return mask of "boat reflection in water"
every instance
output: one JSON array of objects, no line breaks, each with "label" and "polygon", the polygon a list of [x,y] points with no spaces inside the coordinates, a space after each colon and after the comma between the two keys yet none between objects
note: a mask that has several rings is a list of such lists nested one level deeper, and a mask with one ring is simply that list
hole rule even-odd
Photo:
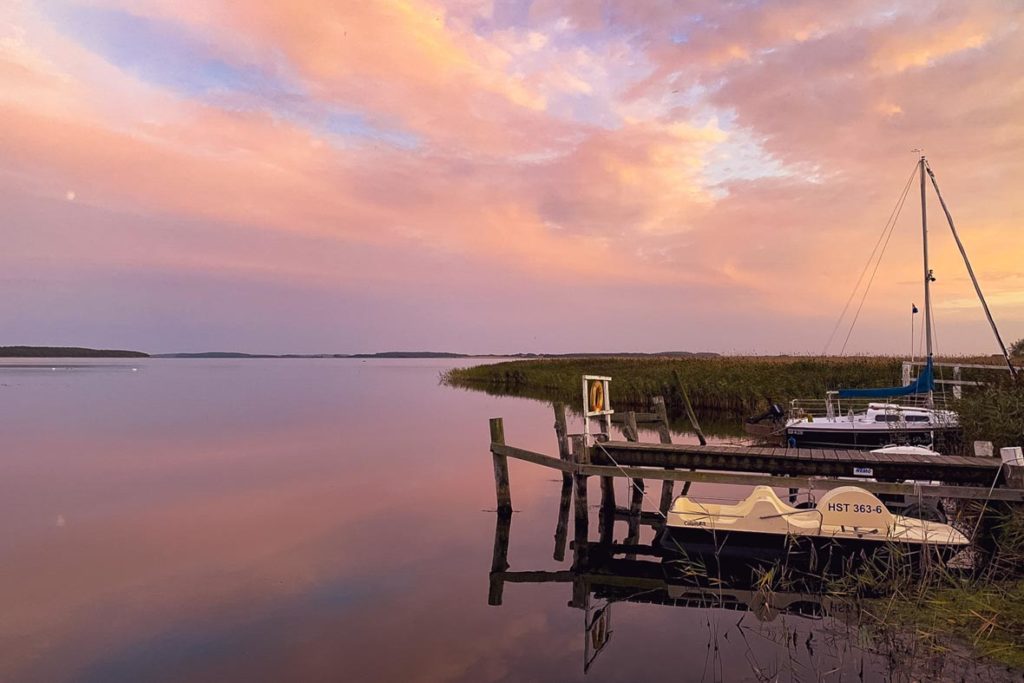
[{"label": "boat reflection in water", "polygon": [[[793,680],[813,680],[831,670],[853,676],[871,673],[884,676],[891,666],[884,657],[859,647],[854,603],[811,590],[779,590],[779,584],[762,573],[748,572],[745,580],[709,576],[703,565],[666,551],[655,539],[650,519],[639,534],[637,520],[618,515],[630,522],[625,542],[613,542],[614,515],[602,515],[599,541],[590,541],[578,527],[574,541],[567,543],[571,486],[563,488],[555,537],[554,560],[564,562],[567,547],[572,551],[569,569],[510,571],[507,557],[512,517],[498,515],[490,576],[489,605],[502,605],[506,584],[560,583],[572,586],[568,606],[583,611],[583,671],[589,673],[600,655],[611,646],[616,630],[636,626],[636,611],[650,605],[681,608],[687,641],[707,639],[708,661],[686,663],[694,668],[682,680],[718,680],[734,677],[761,679],[764,674],[788,669]],[[617,622],[612,622],[613,609],[620,614]],[[651,537],[640,543],[639,536]]]}]

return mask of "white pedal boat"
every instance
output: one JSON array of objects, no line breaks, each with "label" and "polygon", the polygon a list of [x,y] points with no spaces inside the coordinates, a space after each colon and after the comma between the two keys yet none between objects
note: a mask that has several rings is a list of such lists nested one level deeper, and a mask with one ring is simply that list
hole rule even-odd
[{"label": "white pedal boat", "polygon": [[668,513],[665,528],[659,540],[662,548],[671,553],[713,555],[716,559],[767,560],[782,558],[797,560],[803,555],[821,565],[831,562],[821,558],[866,557],[883,547],[901,549],[913,556],[925,548],[934,549],[940,557],[947,558],[969,544],[969,539],[949,525],[892,514],[874,494],[855,486],[843,486],[826,492],[813,508],[796,508],[782,501],[770,486],[757,486],[748,498],[736,504],[705,503],[683,496],[676,498]]}]

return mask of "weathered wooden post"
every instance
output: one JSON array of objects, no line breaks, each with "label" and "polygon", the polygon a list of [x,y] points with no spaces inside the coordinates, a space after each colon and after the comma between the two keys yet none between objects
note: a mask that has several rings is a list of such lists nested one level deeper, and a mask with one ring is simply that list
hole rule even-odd
[{"label": "weathered wooden post", "polygon": [[[565,404],[556,401],[553,406],[555,421],[554,426],[558,447],[560,459],[566,462],[571,462],[571,453],[569,439],[567,433],[567,425],[566,408]],[[572,481],[570,473],[563,473],[563,484],[571,487]]]},{"label": "weathered wooden post", "polygon": [[509,567],[507,560],[512,515],[497,513],[496,517],[496,524],[492,557],[492,563],[489,578],[489,584],[488,605],[496,606],[502,604],[504,581],[502,575]]},{"label": "weathered wooden post", "polygon": [[[652,398],[652,404],[655,412],[659,419],[658,426],[659,439],[662,444],[670,444],[672,443],[664,397],[656,396]],[[663,481],[659,508],[662,514],[667,514],[672,502],[673,496],[673,482],[669,480]],[[673,467],[666,467],[665,469],[676,469]]]},{"label": "weathered wooden post", "polygon": [[574,543],[574,563],[578,566],[585,564],[587,557],[587,549],[589,534],[589,513],[587,495],[588,476],[580,472],[580,467],[590,464],[589,448],[586,443],[586,437],[582,435],[573,435],[572,440],[572,446],[573,460],[577,468],[573,476],[575,496]]},{"label": "weathered wooden post", "polygon": [[496,453],[493,449],[494,444],[505,446],[503,418],[490,418],[490,432],[492,447],[492,454],[497,503],[497,510],[499,515],[512,515],[512,505],[510,495],[510,484],[507,457],[503,454]]}]

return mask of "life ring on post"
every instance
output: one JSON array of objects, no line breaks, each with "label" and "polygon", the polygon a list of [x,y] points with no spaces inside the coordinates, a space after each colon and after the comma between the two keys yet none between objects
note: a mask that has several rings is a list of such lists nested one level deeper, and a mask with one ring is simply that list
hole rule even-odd
[{"label": "life ring on post", "polygon": [[604,410],[605,399],[604,394],[603,382],[599,380],[591,382],[589,394],[589,408],[590,412],[599,412]]}]

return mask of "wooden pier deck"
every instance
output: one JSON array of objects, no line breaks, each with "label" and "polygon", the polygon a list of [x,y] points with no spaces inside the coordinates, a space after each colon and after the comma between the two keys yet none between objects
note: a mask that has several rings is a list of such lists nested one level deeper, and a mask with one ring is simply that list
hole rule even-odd
[{"label": "wooden pier deck", "polygon": [[905,480],[940,481],[951,484],[970,484],[991,485],[999,473],[1001,463],[999,459],[979,457],[878,454],[860,450],[777,448],[719,445],[658,444],[620,441],[610,441],[591,448],[591,463],[602,465],[670,467],[719,471],[767,473],[786,476],[869,477],[881,481],[898,481]]},{"label": "wooden pier deck", "polygon": [[[615,416],[614,422],[620,424],[627,441],[609,440],[606,433],[594,445],[587,445],[583,435],[567,435],[565,406],[554,405],[558,456],[549,455],[505,444],[503,419],[491,419],[491,447],[499,514],[512,513],[508,459],[517,459],[561,471],[565,485],[574,489],[576,527],[586,529],[588,513],[588,478],[595,476],[601,480],[601,511],[614,518],[617,511],[627,511],[634,526],[642,520],[646,480],[662,481],[662,491],[656,507],[664,515],[674,495],[673,482],[682,482],[685,495],[691,482],[753,486],[760,485],[821,492],[842,486],[855,485],[876,494],[901,495],[907,500],[940,499],[946,498],[1024,503],[1024,488],[1010,487],[1000,458],[983,457],[880,454],[857,450],[770,448],[753,446],[672,444],[663,400],[654,397],[655,412],[640,414],[628,412]],[[656,421],[660,444],[640,442],[637,423]],[[615,506],[615,479],[627,479],[629,507]]]}]

